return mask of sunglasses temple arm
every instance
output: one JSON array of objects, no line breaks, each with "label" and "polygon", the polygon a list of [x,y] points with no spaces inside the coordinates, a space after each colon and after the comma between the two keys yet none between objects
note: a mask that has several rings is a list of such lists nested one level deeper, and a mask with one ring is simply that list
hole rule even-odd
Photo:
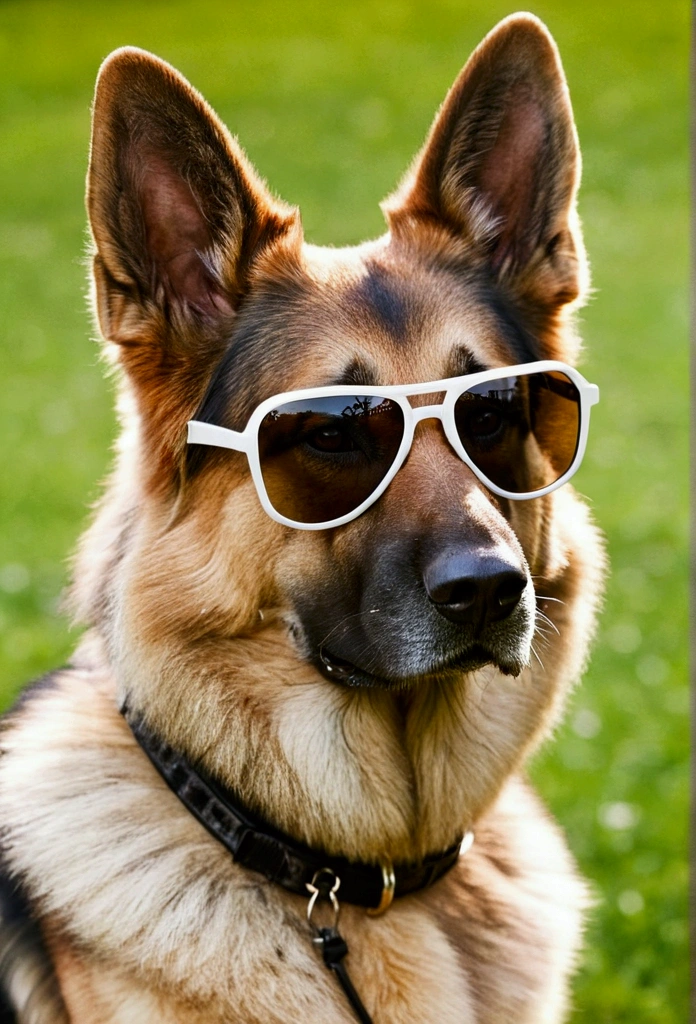
[{"label": "sunglasses temple arm", "polygon": [[248,451],[247,439],[245,434],[212,424],[192,420],[187,423],[187,444],[201,444],[225,448],[244,452]]},{"label": "sunglasses temple arm", "polygon": [[597,404],[599,401],[600,396],[599,387],[596,385],[588,385],[589,399],[589,403],[591,406]]}]

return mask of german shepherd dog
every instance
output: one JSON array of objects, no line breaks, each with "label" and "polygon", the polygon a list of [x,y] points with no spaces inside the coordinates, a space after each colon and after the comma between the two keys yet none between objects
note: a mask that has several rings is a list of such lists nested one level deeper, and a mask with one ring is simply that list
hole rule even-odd
[{"label": "german shepherd dog", "polygon": [[[273,198],[212,110],[175,70],[144,51],[123,48],[105,60],[96,87],[87,201],[93,237],[93,309],[118,378],[122,431],[114,473],[77,554],[70,600],[77,619],[88,627],[71,664],[30,688],[4,720],[0,782],[3,860],[2,969],[8,1019],[34,1024],[281,1024],[372,1020],[377,1024],[545,1024],[564,1020],[587,896],[562,837],[521,775],[525,761],[558,721],[566,695],[583,668],[601,586],[603,554],[586,508],[565,481],[579,459],[594,389],[572,368],[580,349],[572,317],[587,288],[586,264],[575,206],[580,161],[567,88],[554,42],[540,21],[525,13],[503,20],[478,47],[451,88],[422,149],[400,187],[383,205],[388,233],[352,249],[323,249],[304,244],[298,212]],[[153,755],[154,748],[210,787],[258,824],[267,839],[329,868],[296,891],[229,851]],[[380,881],[375,899],[352,897],[337,865]],[[327,936],[341,936],[344,974],[326,969]],[[420,880],[403,894],[401,870]],[[309,893],[318,897],[311,928],[307,921]],[[351,981],[362,1011],[338,982]]]}]

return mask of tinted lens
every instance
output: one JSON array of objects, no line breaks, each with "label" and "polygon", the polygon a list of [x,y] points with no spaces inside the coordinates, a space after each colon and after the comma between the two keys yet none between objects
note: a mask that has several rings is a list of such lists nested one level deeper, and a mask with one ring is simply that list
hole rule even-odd
[{"label": "tinted lens", "polygon": [[459,398],[455,407],[455,420],[461,443],[474,463],[493,484],[512,493],[525,493],[540,490],[558,480],[572,465],[578,447],[580,428],[580,394],[575,384],[561,371],[505,377],[474,386]]},{"label": "tinted lens", "polygon": [[375,491],[393,465],[403,437],[404,421],[401,407],[390,400],[375,396],[331,396],[290,402],[267,413],[259,428],[259,450],[261,471],[270,502],[279,513],[294,521],[309,524],[335,520],[353,511]]}]

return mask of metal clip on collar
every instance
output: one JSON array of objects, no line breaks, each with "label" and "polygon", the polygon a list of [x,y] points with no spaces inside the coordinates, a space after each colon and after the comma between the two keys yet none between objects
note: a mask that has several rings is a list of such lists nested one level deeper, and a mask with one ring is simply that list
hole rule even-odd
[{"label": "metal clip on collar", "polygon": [[[311,883],[307,883],[306,888],[311,893],[307,909],[307,919],[310,926],[316,934],[320,930],[313,924],[312,917],[317,901],[321,898],[328,899],[334,912],[333,929],[337,928],[340,912],[340,906],[336,894],[340,886],[340,880],[330,868],[322,868],[314,874]],[[313,941],[318,942],[315,936]]]},{"label": "metal clip on collar", "polygon": [[[316,872],[311,883],[307,883],[307,889],[310,894],[307,910],[307,919],[313,934],[312,942],[320,946],[325,965],[334,972],[352,1008],[361,1024],[374,1024],[354,987],[343,962],[348,953],[348,945],[338,931],[338,922],[340,914],[340,905],[336,894],[340,886],[340,879],[330,868],[323,868]],[[312,920],[317,903],[321,898],[329,901],[333,911],[333,924],[328,927],[317,927]]]}]

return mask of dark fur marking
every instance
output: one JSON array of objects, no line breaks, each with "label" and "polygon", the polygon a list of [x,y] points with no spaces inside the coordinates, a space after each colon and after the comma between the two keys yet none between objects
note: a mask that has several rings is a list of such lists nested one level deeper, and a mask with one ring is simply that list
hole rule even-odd
[{"label": "dark fur marking", "polygon": [[541,351],[539,343],[535,336],[525,325],[518,309],[499,287],[491,281],[479,283],[479,295],[482,301],[494,314],[503,340],[510,350],[515,364],[535,361],[541,359]]},{"label": "dark fur marking", "polygon": [[22,711],[28,703],[37,696],[44,692],[52,690],[56,688],[58,683],[58,678],[63,672],[68,671],[71,666],[65,666],[61,668],[52,670],[31,683],[22,690],[14,702],[4,714],[3,719],[8,716],[13,716]]},{"label": "dark fur marking", "polygon": [[417,319],[417,310],[412,297],[405,292],[400,282],[379,265],[367,264],[368,274],[348,290],[346,297],[348,311],[353,314],[360,320],[367,318],[375,325],[386,332],[392,340],[400,344],[408,341],[412,335]]},{"label": "dark fur marking", "polygon": [[17,1018],[14,1010],[8,1001],[3,991],[0,991],[0,1024],[17,1024]]},{"label": "dark fur marking", "polygon": [[[14,1024],[18,1021],[32,1021],[32,1024],[56,1024],[68,1018],[60,992],[58,982],[38,925],[32,914],[30,904],[0,858],[0,1024]],[[35,982],[31,990],[22,994],[19,1002],[18,979],[31,973]]]},{"label": "dark fur marking", "polygon": [[377,374],[375,370],[359,359],[354,359],[339,376],[334,383],[338,385],[351,385],[367,387],[377,386],[379,382]]},{"label": "dark fur marking", "polygon": [[[307,353],[299,338],[291,336],[292,326],[299,318],[302,289],[284,284],[265,286],[262,292],[252,296],[241,308],[237,325],[224,354],[212,376],[206,392],[195,415],[195,419],[242,430],[256,405],[265,398],[284,390],[288,364],[294,353],[306,357]],[[261,375],[258,367],[264,367]]]},{"label": "dark fur marking", "polygon": [[[277,287],[266,287],[261,294],[243,304],[239,312],[235,330],[229,340],[224,354],[213,372],[204,395],[192,419],[243,431],[256,406],[265,398],[284,390],[288,366],[295,354],[302,355],[305,348],[288,331],[298,307],[299,288],[281,285]],[[186,448],[184,470],[187,478],[194,478],[209,461],[220,458],[220,450],[206,445],[191,445]]]},{"label": "dark fur marking", "polygon": [[499,846],[484,849],[484,854],[491,865],[499,872],[507,878],[517,878],[521,875],[517,866],[509,856],[505,856],[510,852]]},{"label": "dark fur marking", "polygon": [[482,364],[465,348],[458,348],[452,352],[450,358],[446,375],[448,377],[454,377],[477,373],[488,369]]}]

